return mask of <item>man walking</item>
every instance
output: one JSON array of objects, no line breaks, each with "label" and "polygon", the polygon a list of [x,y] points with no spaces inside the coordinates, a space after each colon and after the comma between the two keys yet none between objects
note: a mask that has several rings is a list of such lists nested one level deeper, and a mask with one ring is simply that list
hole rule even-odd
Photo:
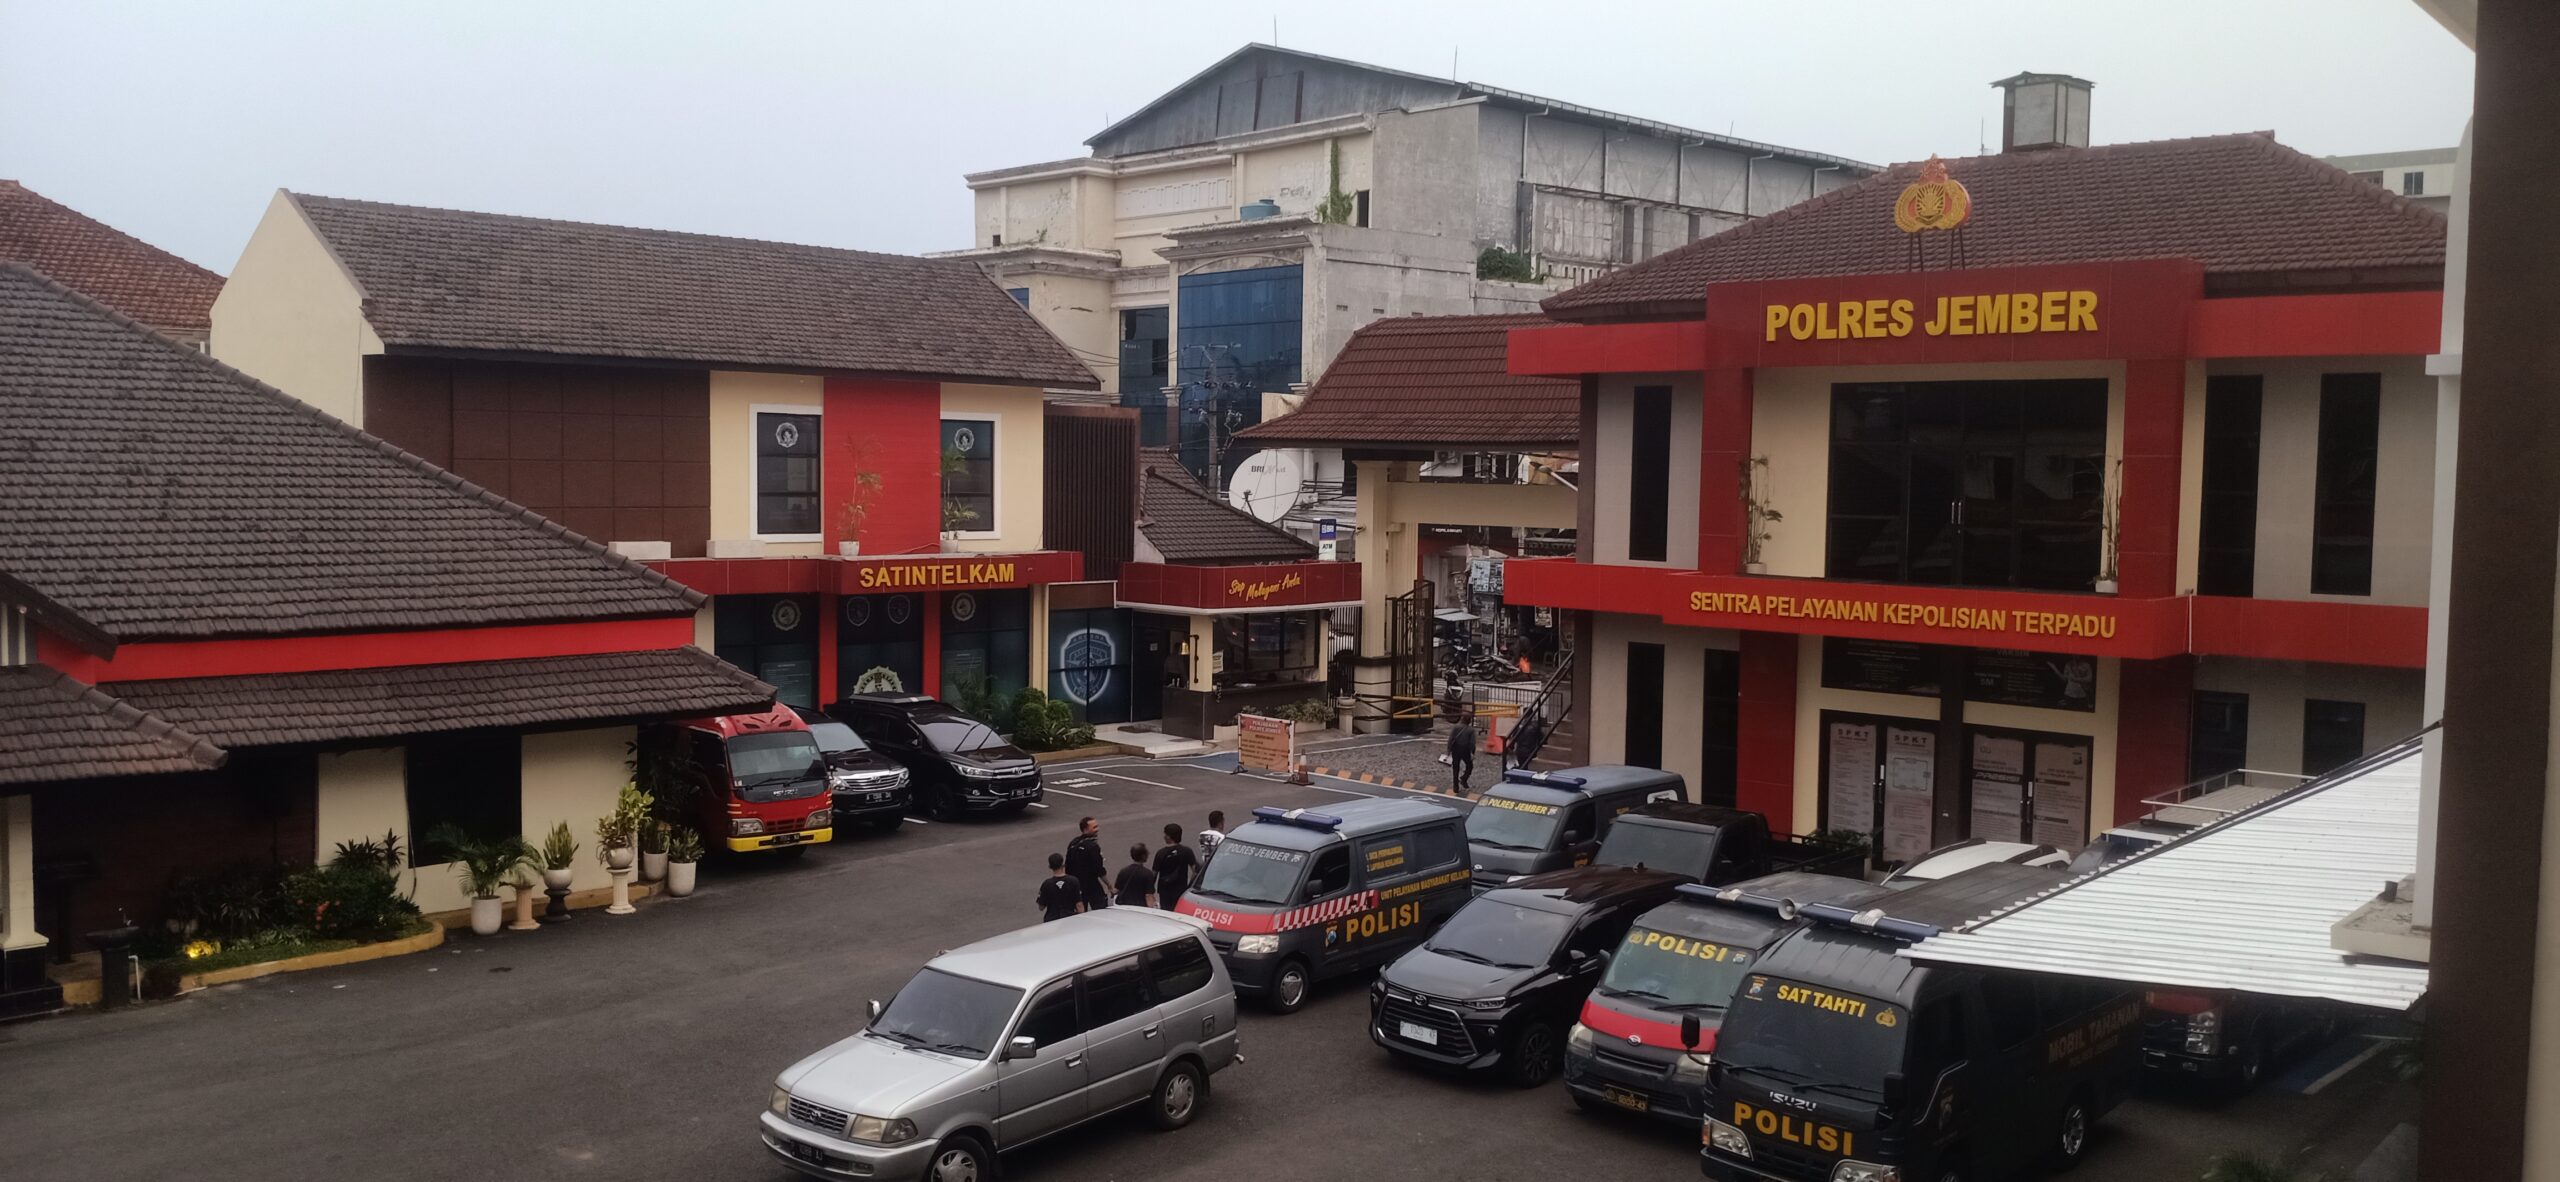
[{"label": "man walking", "polygon": [[1471,789],[1472,763],[1477,741],[1473,712],[1460,714],[1449,735],[1447,746],[1448,759],[1453,775],[1455,795],[1466,796]]},{"label": "man walking", "polygon": [[1155,855],[1153,865],[1158,881],[1157,888],[1161,908],[1173,910],[1182,895],[1196,876],[1200,866],[1199,860],[1184,842],[1180,825],[1168,824],[1162,829],[1166,843]]},{"label": "man walking", "polygon": [[1151,908],[1156,907],[1157,875],[1148,867],[1148,850],[1142,842],[1130,846],[1130,863],[1121,869],[1115,883],[1116,893],[1115,906]]},{"label": "man walking", "polygon": [[1066,875],[1064,856],[1054,853],[1048,856],[1049,875],[1040,886],[1037,896],[1037,903],[1042,913],[1042,922],[1050,922],[1077,914],[1083,907],[1083,893],[1081,887]]},{"label": "man walking", "polygon": [[1196,835],[1200,849],[1200,863],[1204,867],[1216,848],[1225,839],[1223,811],[1213,809],[1208,815],[1206,826]]},{"label": "man walking", "polygon": [[1080,819],[1078,835],[1072,839],[1064,854],[1065,872],[1078,883],[1087,910],[1099,910],[1109,906],[1106,880],[1108,869],[1099,839],[1098,821],[1090,815]]}]

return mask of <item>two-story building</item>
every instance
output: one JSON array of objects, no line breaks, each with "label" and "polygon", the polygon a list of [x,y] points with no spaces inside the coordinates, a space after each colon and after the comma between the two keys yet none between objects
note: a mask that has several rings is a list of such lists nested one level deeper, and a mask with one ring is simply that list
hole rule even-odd
[{"label": "two-story building", "polygon": [[1582,758],[1663,766],[1790,827],[1860,830],[1894,861],[1964,835],[2077,846],[2154,795],[2233,768],[2319,772],[2420,729],[2438,394],[2424,360],[2438,348],[2445,219],[2258,134],[2087,147],[2087,83],[2053,74],[2010,78],[2003,153],[1905,166],[1547,300],[1555,325],[1512,332],[1510,370],[1581,381],[1584,442],[1577,558],[1511,564],[1510,598],[1582,611],[1576,706]]},{"label": "two-story building", "polygon": [[1044,548],[1045,389],[1092,389],[1093,373],[978,269],[966,263],[712,236],[286,194],[273,200],[212,311],[213,354],[311,404],[712,596],[697,622],[697,641],[804,706],[882,687],[952,695],[981,681],[998,692],[1047,683],[1048,587],[1082,578],[1081,554]]}]

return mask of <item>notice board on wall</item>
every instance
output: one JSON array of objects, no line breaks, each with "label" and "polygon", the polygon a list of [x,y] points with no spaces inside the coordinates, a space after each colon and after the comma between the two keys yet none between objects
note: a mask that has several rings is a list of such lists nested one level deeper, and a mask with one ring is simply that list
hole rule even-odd
[{"label": "notice board on wall", "polygon": [[2066,850],[2077,850],[2088,842],[2091,747],[2085,743],[2037,742],[2035,747],[2033,841]]},{"label": "notice board on wall", "polygon": [[1893,862],[1909,861],[1927,852],[1931,845],[1937,735],[1932,731],[1886,727],[1883,858]]},{"label": "notice board on wall", "polygon": [[1878,727],[1869,723],[1830,721],[1826,733],[1828,778],[1825,787],[1828,827],[1872,835],[1875,829],[1875,803]]},{"label": "notice board on wall", "polygon": [[1971,801],[1969,836],[1992,841],[2021,841],[2026,830],[2027,743],[2022,739],[1976,732],[1970,736],[1972,746],[1970,779]]}]

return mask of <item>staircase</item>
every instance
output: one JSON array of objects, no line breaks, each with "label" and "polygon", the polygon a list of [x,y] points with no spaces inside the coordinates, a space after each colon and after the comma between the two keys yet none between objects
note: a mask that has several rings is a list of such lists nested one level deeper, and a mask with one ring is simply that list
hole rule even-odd
[{"label": "staircase", "polygon": [[1579,749],[1572,717],[1571,673],[1574,656],[1569,650],[1543,683],[1537,695],[1521,707],[1520,721],[1512,728],[1512,743],[1503,753],[1506,766],[1542,771],[1569,767]]}]

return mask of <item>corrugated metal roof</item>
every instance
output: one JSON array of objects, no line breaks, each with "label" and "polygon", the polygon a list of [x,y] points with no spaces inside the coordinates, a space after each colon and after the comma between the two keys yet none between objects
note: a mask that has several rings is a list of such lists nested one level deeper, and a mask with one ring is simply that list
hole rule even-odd
[{"label": "corrugated metal roof", "polygon": [[2420,747],[2414,739],[2346,772],[2102,870],[2012,909],[1907,948],[1902,955],[1923,961],[2071,975],[2155,985],[2324,999],[2399,1011],[2412,1006],[2426,992],[2426,966],[2346,956],[2331,946],[2331,926],[2374,898],[2383,886],[2414,873],[2417,859]]}]

